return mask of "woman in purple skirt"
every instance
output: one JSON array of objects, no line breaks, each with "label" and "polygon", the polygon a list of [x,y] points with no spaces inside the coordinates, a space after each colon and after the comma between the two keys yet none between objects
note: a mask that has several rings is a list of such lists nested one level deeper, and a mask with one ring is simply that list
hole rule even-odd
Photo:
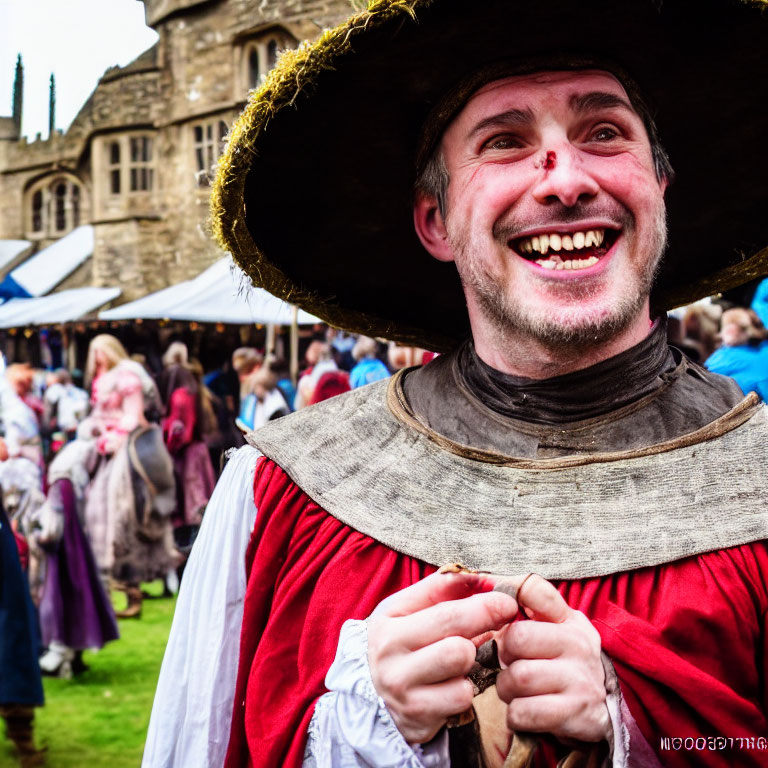
[{"label": "woman in purple skirt", "polygon": [[41,515],[42,530],[39,541],[47,551],[46,576],[39,608],[40,623],[43,643],[49,649],[39,661],[43,674],[67,677],[86,668],[81,659],[83,650],[101,648],[106,643],[119,637],[114,611],[102,585],[92,551],[82,525],[86,493],[97,458],[95,442],[80,439],[67,444],[56,456],[49,467],[48,476],[49,487],[46,504]]}]

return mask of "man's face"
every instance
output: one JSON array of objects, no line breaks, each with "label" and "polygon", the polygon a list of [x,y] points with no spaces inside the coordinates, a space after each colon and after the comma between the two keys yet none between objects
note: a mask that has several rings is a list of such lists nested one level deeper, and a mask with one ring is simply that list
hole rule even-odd
[{"label": "man's face", "polygon": [[631,106],[623,86],[607,71],[545,72],[495,81],[478,90],[443,134],[442,149],[449,177],[443,253],[433,253],[439,258],[455,260],[464,287],[473,328],[479,315],[503,335],[508,330],[531,337],[551,346],[594,343],[607,340],[630,325],[646,305],[653,277],[665,246],[666,232],[663,196],[665,184],[656,179],[649,140],[643,122]]}]

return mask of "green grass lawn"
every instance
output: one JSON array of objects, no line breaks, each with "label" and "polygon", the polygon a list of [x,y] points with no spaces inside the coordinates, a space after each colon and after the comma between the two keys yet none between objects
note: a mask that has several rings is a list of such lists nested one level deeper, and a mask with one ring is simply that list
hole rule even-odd
[{"label": "green grass lawn", "polygon": [[[142,618],[119,620],[120,638],[98,652],[86,652],[83,659],[91,668],[72,680],[44,678],[45,706],[36,711],[36,740],[39,746],[47,746],[46,767],[54,768],[139,768],[156,685],[173,615],[175,599],[144,600]],[[0,743],[0,765],[14,765],[13,754],[8,741],[2,739]],[[112,598],[118,610],[125,605],[125,596],[117,593]],[[143,588],[158,595],[163,587],[159,581]]]}]

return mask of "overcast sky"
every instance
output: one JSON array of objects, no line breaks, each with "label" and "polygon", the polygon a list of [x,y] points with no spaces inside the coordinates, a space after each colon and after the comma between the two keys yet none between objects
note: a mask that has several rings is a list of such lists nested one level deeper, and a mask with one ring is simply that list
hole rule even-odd
[{"label": "overcast sky", "polygon": [[114,65],[125,65],[153,44],[157,37],[154,31],[145,26],[143,3],[136,0],[0,0],[0,116],[11,116],[14,71],[17,54],[21,52],[24,68],[24,96],[22,133],[32,138],[38,131],[46,138],[48,131],[48,86],[51,73],[56,75],[56,127],[66,130],[106,69]]}]

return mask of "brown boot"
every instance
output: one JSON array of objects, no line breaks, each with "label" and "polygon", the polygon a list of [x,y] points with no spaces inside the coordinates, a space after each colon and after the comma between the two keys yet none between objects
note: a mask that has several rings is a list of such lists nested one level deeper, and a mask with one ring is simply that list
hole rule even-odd
[{"label": "brown boot", "polygon": [[0,707],[0,714],[6,720],[7,734],[8,738],[15,743],[22,768],[30,768],[44,764],[44,749],[37,749],[34,743],[33,723],[34,719],[34,709],[30,707],[12,705]]},{"label": "brown boot", "polygon": [[141,590],[137,587],[126,587],[127,602],[127,606],[124,610],[116,612],[116,618],[139,618],[142,610],[142,595]]}]

